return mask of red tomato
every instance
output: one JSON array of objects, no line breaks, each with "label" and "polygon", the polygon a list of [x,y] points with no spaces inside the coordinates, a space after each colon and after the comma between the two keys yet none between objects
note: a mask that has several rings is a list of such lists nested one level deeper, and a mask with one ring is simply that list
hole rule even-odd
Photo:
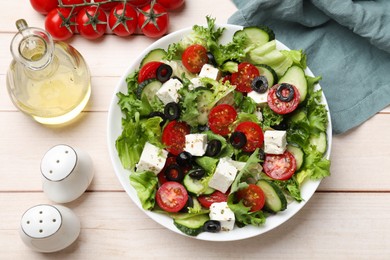
[{"label": "red tomato", "polygon": [[168,181],[160,186],[156,193],[156,201],[159,207],[164,210],[168,212],[177,212],[179,211],[185,206],[188,199],[188,194],[186,190],[183,185],[177,182]]},{"label": "red tomato", "polygon": [[190,46],[185,49],[182,55],[182,62],[185,68],[192,73],[199,73],[201,70],[204,64],[208,62],[207,50],[204,46],[197,44],[195,44]]},{"label": "red tomato", "polygon": [[206,208],[210,208],[211,205],[216,202],[226,202],[227,200],[227,195],[217,190],[212,193],[213,194],[207,195],[200,195],[198,198],[199,203],[204,207]]},{"label": "red tomato", "polygon": [[254,78],[258,76],[259,76],[259,72],[255,65],[245,62],[238,64],[238,71],[236,72],[231,75],[231,83],[236,86],[236,90],[240,92],[247,93],[252,91],[251,84]]},{"label": "red tomato", "polygon": [[45,19],[45,28],[51,35],[54,39],[63,41],[68,39],[73,36],[75,29],[75,16],[70,16],[71,12],[68,8],[56,8],[49,12]]},{"label": "red tomato", "polygon": [[[107,12],[112,10],[116,5],[118,5],[119,2],[108,2],[110,3],[101,4],[100,6],[103,10],[107,11]],[[105,2],[108,0],[94,0],[95,3]]]},{"label": "red tomato", "polygon": [[156,78],[156,74],[157,70],[162,63],[163,62],[153,61],[145,64],[140,70],[138,76],[138,83],[142,82],[148,79]]},{"label": "red tomato", "polygon": [[[294,90],[293,96],[291,100],[286,102],[281,100],[277,97],[277,92],[278,86],[279,88],[281,84],[277,84],[270,88],[270,89],[268,93],[267,100],[269,106],[275,113],[282,114],[287,114],[292,112],[296,109],[299,104],[300,96],[299,92],[295,86],[289,84]],[[281,92],[284,97],[287,97],[290,93],[291,92],[287,89],[283,89]]]},{"label": "red tomato", "polygon": [[265,201],[265,195],[262,189],[258,186],[254,184],[249,184],[247,188],[241,189],[237,192],[237,199],[242,200],[244,205],[247,207],[250,207],[250,212],[254,212],[260,210],[264,207]]},{"label": "red tomato", "polygon": [[30,0],[31,5],[33,8],[35,10],[40,13],[44,15],[48,14],[51,10],[55,9],[58,5],[58,0]]},{"label": "red tomato", "polygon": [[170,165],[176,163],[176,157],[172,156],[168,157],[163,168],[158,174],[157,177],[158,175],[159,184],[161,185],[168,181],[166,178],[165,173],[166,168]]},{"label": "red tomato", "polygon": [[139,9],[138,24],[139,27],[143,33],[145,35],[149,37],[155,38],[163,36],[168,30],[169,17],[167,12],[165,8],[159,4],[153,2],[146,6],[141,9]]},{"label": "red tomato", "polygon": [[[81,4],[85,3],[84,2],[84,0],[62,0],[62,4],[69,7],[65,7],[71,9],[72,9],[72,5]],[[79,7],[75,7],[74,10],[76,12],[78,12],[84,8],[83,6],[77,6]],[[86,2],[91,2],[91,0],[87,0]]]},{"label": "red tomato", "polygon": [[211,109],[208,119],[208,123],[210,128],[214,133],[222,135],[228,135],[230,132],[230,128],[231,124],[235,121],[237,117],[237,113],[235,109],[235,108],[230,105],[226,104],[220,104]]},{"label": "red tomato", "polygon": [[128,3],[134,6],[138,7],[142,7],[146,6],[146,5],[151,3],[151,0],[130,0],[126,3]]},{"label": "red tomato", "polygon": [[185,123],[186,122],[170,121],[166,126],[163,131],[162,136],[162,140],[163,144],[167,146],[167,150],[172,154],[177,156],[180,153],[184,150],[185,144],[185,135],[189,134],[190,132],[190,126]]},{"label": "red tomato", "polygon": [[243,151],[248,152],[252,152],[256,150],[256,148],[260,148],[262,146],[264,139],[264,135],[262,130],[260,126],[257,124],[248,120],[237,125],[235,131],[244,133],[248,142],[245,145],[242,149]]},{"label": "red tomato", "polygon": [[109,26],[113,33],[119,36],[126,36],[130,35],[134,33],[137,27],[137,22],[138,15],[136,11],[132,6],[128,4],[124,5],[123,3],[120,3],[113,8],[110,13],[108,19]]},{"label": "red tomato", "polygon": [[95,6],[89,6],[82,9],[78,14],[76,18],[77,28],[79,33],[84,37],[88,39],[96,39],[102,36],[106,30],[107,22],[107,17],[103,9],[99,7]]},{"label": "red tomato", "polygon": [[270,177],[277,180],[286,180],[290,179],[293,174],[295,173],[296,169],[296,161],[294,157],[290,152],[286,151],[282,154],[277,155],[271,154],[266,154],[265,160],[263,165],[263,169],[266,174]]},{"label": "red tomato", "polygon": [[185,1],[183,0],[157,0],[157,3],[161,4],[162,6],[168,10],[173,10],[177,9],[183,5]]}]

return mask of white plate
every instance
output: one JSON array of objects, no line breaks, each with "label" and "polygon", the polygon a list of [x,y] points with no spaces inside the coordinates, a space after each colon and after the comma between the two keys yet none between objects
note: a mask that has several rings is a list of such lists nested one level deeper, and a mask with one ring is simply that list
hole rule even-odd
[{"label": "white plate", "polygon": [[[117,177],[127,193],[135,204],[151,218],[168,229],[180,234],[185,235],[174,226],[172,218],[162,214],[143,210],[136,192],[130,184],[129,179],[129,171],[124,169],[122,166],[115,147],[115,140],[120,136],[122,131],[121,124],[122,114],[120,109],[117,104],[118,100],[116,96],[117,92],[127,93],[127,86],[125,80],[130,73],[139,68],[139,64],[144,56],[153,49],[158,48],[166,49],[170,43],[178,42],[183,36],[188,34],[192,31],[192,27],[177,31],[166,36],[153,43],[140,54],[136,60],[134,60],[122,77],[116,88],[110,105],[108,119],[108,146],[110,155]],[[248,238],[262,234],[275,228],[285,222],[298,212],[310,199],[319,185],[321,181],[308,181],[302,185],[301,194],[303,200],[301,203],[293,202],[289,204],[286,210],[275,215],[267,217],[265,224],[261,227],[247,226],[243,228],[236,228],[230,232],[208,233],[204,232],[195,237],[196,239],[212,241],[230,241]],[[230,42],[235,31],[242,29],[241,26],[223,24],[218,26],[226,28],[223,36],[221,40],[223,43]],[[328,142],[328,147],[326,156],[329,160],[332,135],[331,129],[330,116],[328,112],[329,125],[327,130]],[[288,49],[286,46],[277,41],[277,47],[280,49]],[[305,72],[309,75],[314,76],[308,68]],[[327,105],[325,97],[323,95],[323,103]]]}]

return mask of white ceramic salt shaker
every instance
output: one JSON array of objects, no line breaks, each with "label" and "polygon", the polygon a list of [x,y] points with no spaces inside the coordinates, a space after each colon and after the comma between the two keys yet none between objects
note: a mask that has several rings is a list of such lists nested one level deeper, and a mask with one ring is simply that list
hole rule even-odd
[{"label": "white ceramic salt shaker", "polygon": [[36,251],[47,253],[59,251],[71,245],[79,236],[81,228],[80,222],[77,216],[69,208],[59,205],[55,205],[40,204],[42,205],[37,205],[27,210],[22,216],[19,231],[20,236],[23,242],[30,248]]},{"label": "white ceramic salt shaker", "polygon": [[41,162],[41,168],[43,187],[43,191],[49,199],[57,203],[66,203],[75,200],[83,194],[90,184],[94,176],[92,161],[89,155],[83,151],[76,149],[64,144],[60,144],[53,147],[45,154]]}]

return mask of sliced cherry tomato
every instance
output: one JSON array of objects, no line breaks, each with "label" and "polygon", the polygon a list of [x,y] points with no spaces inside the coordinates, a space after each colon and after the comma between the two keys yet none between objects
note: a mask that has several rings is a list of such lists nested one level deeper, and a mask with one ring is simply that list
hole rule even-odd
[{"label": "sliced cherry tomato", "polygon": [[206,208],[210,208],[210,207],[213,203],[220,202],[226,202],[227,200],[227,196],[226,194],[221,192],[217,190],[212,193],[213,194],[207,195],[200,195],[198,198],[199,203],[204,207]]},{"label": "sliced cherry tomato", "polygon": [[246,207],[250,207],[250,212],[253,212],[261,210],[264,206],[265,202],[265,195],[262,189],[258,186],[254,184],[249,184],[247,188],[241,189],[237,192],[237,199],[243,201],[243,203]]},{"label": "sliced cherry tomato", "polygon": [[277,180],[286,180],[290,179],[293,174],[295,173],[296,169],[296,162],[295,158],[290,152],[286,151],[282,154],[275,155],[273,154],[266,154],[265,159],[263,166],[263,169],[266,174],[270,177]]},{"label": "sliced cherry tomato", "polygon": [[136,11],[132,5],[120,3],[113,8],[112,9],[108,17],[109,26],[113,33],[119,36],[126,36],[130,35],[134,33],[137,27],[138,20],[138,15]]},{"label": "sliced cherry tomato", "polygon": [[139,10],[138,25],[141,30],[143,34],[149,37],[155,38],[163,36],[168,30],[169,16],[166,10],[163,6],[152,1],[151,4],[148,5]]},{"label": "sliced cherry tomato", "polygon": [[235,131],[244,133],[245,137],[246,137],[247,141],[245,145],[242,149],[243,151],[248,152],[252,152],[256,150],[256,148],[260,148],[263,144],[264,139],[264,135],[261,127],[257,124],[248,120],[237,125]]},{"label": "sliced cherry tomato", "polygon": [[73,36],[75,29],[75,17],[71,14],[71,10],[64,8],[55,8],[49,12],[45,19],[45,28],[51,35],[54,39],[62,41],[66,40]]},{"label": "sliced cherry tomato", "polygon": [[99,7],[95,6],[89,6],[82,9],[78,14],[76,18],[77,28],[78,32],[84,37],[88,39],[96,39],[102,36],[106,30],[107,24],[107,17],[103,9]]},{"label": "sliced cherry tomato", "polygon": [[237,117],[237,113],[235,109],[235,108],[230,105],[226,104],[220,104],[211,109],[208,119],[208,123],[210,128],[213,132],[217,134],[224,135],[224,136],[229,134],[231,130],[230,129],[231,124],[235,121]]},{"label": "sliced cherry tomato", "polygon": [[31,5],[33,8],[35,10],[40,13],[44,15],[48,14],[51,10],[55,9],[58,5],[58,0],[30,0]]},{"label": "sliced cherry tomato", "polygon": [[157,70],[162,63],[163,62],[153,61],[145,64],[140,70],[138,76],[138,83],[142,82],[148,79],[156,78],[157,77],[156,74]]},{"label": "sliced cherry tomato", "polygon": [[[278,98],[277,95],[278,88],[280,87],[280,84],[276,84],[269,90],[267,100],[269,106],[275,113],[282,114],[287,114],[292,112],[297,108],[299,104],[300,96],[298,89],[295,86],[291,85],[294,91],[292,98],[290,101],[283,101]],[[284,89],[281,91],[282,95],[282,96],[286,97],[291,94],[288,89]]]},{"label": "sliced cherry tomato", "polygon": [[254,78],[258,76],[259,76],[259,71],[255,66],[251,64],[246,62],[243,62],[238,65],[238,71],[232,74],[231,77],[231,83],[236,86],[236,90],[240,92],[247,93],[252,91],[251,84]]},{"label": "sliced cherry tomato", "polygon": [[163,131],[162,136],[162,140],[163,144],[167,146],[167,150],[172,154],[177,156],[180,153],[184,150],[185,144],[185,135],[189,134],[190,132],[190,126],[184,122],[172,121],[166,125],[166,126]]},{"label": "sliced cherry tomato", "polygon": [[168,212],[177,212],[181,210],[186,204],[188,199],[188,194],[186,190],[183,185],[177,182],[169,181],[160,186],[156,193],[156,201],[159,207],[164,210]]},{"label": "sliced cherry tomato", "polygon": [[197,44],[193,44],[195,45],[191,45],[185,49],[182,55],[182,62],[185,68],[192,73],[199,73],[201,70],[204,64],[208,62],[207,50],[204,46]]},{"label": "sliced cherry tomato", "polygon": [[168,10],[174,10],[179,8],[183,5],[185,1],[183,0],[157,0],[157,4],[158,3],[165,7]]}]

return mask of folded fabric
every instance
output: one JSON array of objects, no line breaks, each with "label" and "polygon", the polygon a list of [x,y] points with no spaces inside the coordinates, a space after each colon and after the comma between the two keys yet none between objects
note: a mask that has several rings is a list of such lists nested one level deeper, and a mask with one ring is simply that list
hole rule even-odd
[{"label": "folded fabric", "polygon": [[233,0],[239,10],[229,18],[228,23],[246,26],[255,25],[267,25],[274,31],[277,39],[292,49],[303,49],[308,57],[307,62],[308,66],[316,76],[322,75],[322,79],[320,83],[329,104],[333,128],[333,133],[338,134],[345,132],[359,125],[390,104],[390,1],[386,0],[369,1],[335,0],[250,0]]}]

